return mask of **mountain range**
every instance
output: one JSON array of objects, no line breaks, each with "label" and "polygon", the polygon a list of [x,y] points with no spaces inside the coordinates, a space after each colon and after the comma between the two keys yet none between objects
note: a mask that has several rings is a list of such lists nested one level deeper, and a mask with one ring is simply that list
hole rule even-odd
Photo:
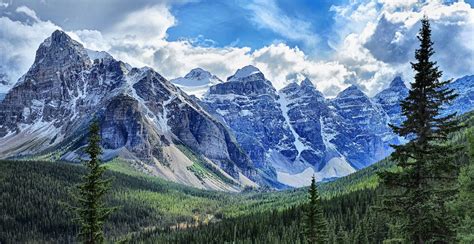
[{"label": "mountain range", "polygon": [[[172,181],[201,188],[231,191],[238,191],[247,186],[265,185],[276,188],[298,187],[308,184],[313,173],[320,182],[352,173],[386,157],[392,152],[390,144],[404,143],[403,139],[394,135],[387,124],[401,124],[399,101],[408,94],[408,89],[400,77],[395,77],[388,87],[373,97],[368,97],[357,85],[352,85],[331,99],[325,98],[308,79],[291,83],[278,91],[259,69],[250,65],[239,69],[225,81],[200,68],[193,69],[186,76],[169,81],[151,68],[134,68],[106,53],[87,49],[58,29],[39,46],[33,65],[8,92],[0,103],[0,158],[38,158],[77,162],[86,158],[83,149],[87,142],[87,127],[93,119],[100,122],[104,160],[120,159],[126,161],[136,169]],[[465,76],[454,81],[449,85],[458,91],[459,97],[446,111],[462,113],[472,110],[474,102],[474,76]]]}]

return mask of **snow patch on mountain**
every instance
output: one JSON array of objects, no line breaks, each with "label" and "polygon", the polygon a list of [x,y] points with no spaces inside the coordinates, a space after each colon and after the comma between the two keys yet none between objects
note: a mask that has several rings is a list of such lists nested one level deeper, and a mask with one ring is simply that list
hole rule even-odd
[{"label": "snow patch on mountain", "polygon": [[277,171],[277,180],[282,183],[289,186],[294,187],[301,187],[310,185],[312,176],[314,175],[316,177],[315,171],[312,167],[308,167],[303,171],[299,173],[295,174],[286,173],[286,172]]},{"label": "snow patch on mountain", "polygon": [[337,158],[335,157],[328,161],[324,168],[320,171],[315,171],[313,167],[308,167],[300,173],[294,174],[289,173],[281,171],[277,171],[277,180],[282,183],[289,186],[294,187],[302,187],[310,185],[312,176],[314,176],[317,182],[322,181],[326,179],[343,177],[356,171],[342,158]]},{"label": "snow patch on mountain", "polygon": [[279,95],[279,99],[277,101],[280,105],[281,111],[282,109],[282,114],[285,119],[286,125],[290,130],[294,138],[294,144],[298,152],[298,157],[300,156],[302,151],[307,149],[311,150],[311,148],[305,145],[301,140],[301,139],[297,133],[294,129],[291,123],[290,119],[288,115],[289,108],[288,107],[289,102],[286,97],[284,93],[280,93]]},{"label": "snow patch on mountain", "polygon": [[164,101],[162,107],[163,107],[163,111],[158,123],[160,127],[163,132],[167,132],[171,130],[171,129],[168,124],[168,116],[169,112],[167,106],[169,104],[177,97],[174,95],[172,95],[168,100]]}]

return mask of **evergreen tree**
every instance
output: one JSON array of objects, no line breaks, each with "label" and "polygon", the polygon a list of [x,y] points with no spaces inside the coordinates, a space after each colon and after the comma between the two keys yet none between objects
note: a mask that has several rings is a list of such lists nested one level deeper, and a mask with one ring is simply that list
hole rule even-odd
[{"label": "evergreen tree", "polygon": [[421,21],[421,27],[418,37],[420,45],[415,54],[416,62],[411,64],[415,72],[415,80],[412,84],[408,95],[401,103],[402,115],[406,118],[400,126],[391,125],[393,131],[402,137],[408,138],[409,142],[403,145],[393,145],[395,151],[392,155],[398,166],[397,170],[384,172],[380,174],[383,183],[390,191],[383,200],[384,210],[393,216],[402,216],[402,229],[411,243],[422,243],[434,241],[445,242],[450,242],[453,235],[453,219],[447,213],[445,203],[455,195],[454,181],[457,169],[455,156],[460,147],[446,144],[448,134],[459,129],[459,123],[455,118],[455,114],[443,115],[442,111],[444,106],[456,97],[452,89],[445,87],[451,81],[440,81],[442,74],[431,57],[434,53],[429,21],[426,16]]},{"label": "evergreen tree", "polygon": [[104,242],[103,226],[106,219],[113,210],[114,209],[106,207],[102,199],[109,189],[111,181],[110,179],[103,179],[103,175],[105,171],[104,167],[100,165],[100,156],[101,152],[100,143],[100,130],[98,121],[93,121],[90,126],[89,137],[89,143],[85,150],[91,159],[85,163],[89,173],[82,177],[83,181],[78,187],[79,194],[77,198],[79,206],[76,210],[79,218],[80,228],[79,238],[85,243],[89,244],[102,243]]},{"label": "evergreen tree", "polygon": [[309,202],[306,207],[305,211],[304,220],[304,232],[305,238],[307,242],[312,244],[327,243],[328,241],[328,230],[327,223],[324,217],[321,201],[317,188],[316,183],[314,176],[313,175],[309,191]]}]

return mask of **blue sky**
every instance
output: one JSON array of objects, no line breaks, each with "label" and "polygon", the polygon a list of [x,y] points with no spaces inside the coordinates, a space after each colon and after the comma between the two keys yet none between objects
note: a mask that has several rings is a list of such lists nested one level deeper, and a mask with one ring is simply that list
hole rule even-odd
[{"label": "blue sky", "polygon": [[419,20],[425,13],[431,19],[436,52],[435,58],[444,72],[446,78],[455,78],[474,73],[474,14],[473,1],[411,0],[236,0],[106,0],[102,1],[88,0],[75,1],[71,0],[0,0],[0,74],[5,75],[9,84],[0,86],[0,92],[8,90],[32,64],[35,52],[40,43],[56,29],[62,29],[87,48],[109,52],[116,58],[137,66],[150,66],[169,79],[184,75],[193,68],[200,67],[210,71],[224,80],[239,68],[251,64],[259,68],[278,90],[290,82],[307,77],[328,97],[332,97],[352,83],[362,88],[369,96],[386,87],[395,76],[400,75],[408,84],[413,76],[409,62],[413,60],[413,53],[417,45],[416,35],[419,27]]},{"label": "blue sky", "polygon": [[[300,40],[293,40],[282,35],[270,29],[260,27],[252,21],[252,15],[246,7],[239,4],[238,0],[222,1],[213,1],[207,0],[199,2],[193,2],[172,8],[172,12],[178,20],[178,24],[168,30],[168,39],[172,41],[184,38],[191,39],[202,35],[203,40],[208,39],[214,42],[207,41],[203,43],[204,45],[227,46],[246,46],[256,49],[269,44],[280,41],[284,42],[290,46],[298,46],[307,52],[311,52],[310,47]],[[330,1],[326,0],[316,1],[307,0],[297,1],[277,1],[278,7],[287,15],[292,18],[299,18],[311,24],[311,31],[318,34],[322,39],[327,39],[330,35],[334,21],[333,17],[334,13],[330,11],[331,6],[342,4],[346,1]],[[321,41],[319,49],[326,50],[330,49],[326,42]]]}]

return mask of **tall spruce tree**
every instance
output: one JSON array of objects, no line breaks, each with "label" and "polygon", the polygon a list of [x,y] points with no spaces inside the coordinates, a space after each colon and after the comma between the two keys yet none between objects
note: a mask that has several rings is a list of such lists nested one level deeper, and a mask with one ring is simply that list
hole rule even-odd
[{"label": "tall spruce tree", "polygon": [[412,84],[408,96],[401,102],[402,114],[405,118],[400,126],[391,125],[393,131],[402,137],[408,138],[409,142],[403,145],[393,145],[395,151],[392,155],[398,166],[397,170],[380,173],[381,180],[391,193],[386,195],[383,200],[384,209],[394,217],[402,217],[402,229],[410,243],[423,243],[437,241],[443,243],[452,241],[453,235],[453,219],[449,215],[445,203],[455,195],[454,181],[457,169],[455,156],[460,147],[447,144],[448,134],[459,129],[459,123],[455,118],[455,114],[443,115],[442,111],[445,105],[453,100],[456,96],[453,91],[445,86],[451,81],[440,81],[442,73],[431,58],[434,53],[429,21],[426,16],[421,21],[421,27],[418,37],[420,45],[415,54],[416,62],[411,64],[415,72],[415,80]]},{"label": "tall spruce tree", "polygon": [[79,238],[84,243],[90,244],[103,243],[104,241],[104,234],[103,230],[105,221],[108,216],[114,209],[106,207],[103,198],[109,189],[111,181],[110,179],[104,179],[103,176],[105,169],[100,163],[101,148],[100,147],[100,129],[98,121],[94,120],[90,125],[89,138],[89,143],[85,150],[91,159],[85,163],[88,170],[87,174],[83,177],[83,181],[78,187],[78,206],[76,209],[80,226]]},{"label": "tall spruce tree", "polygon": [[327,223],[324,217],[320,196],[319,196],[314,176],[313,175],[309,191],[309,203],[305,206],[304,223],[304,233],[305,239],[308,243],[313,244],[317,244],[328,243],[328,230]]}]

